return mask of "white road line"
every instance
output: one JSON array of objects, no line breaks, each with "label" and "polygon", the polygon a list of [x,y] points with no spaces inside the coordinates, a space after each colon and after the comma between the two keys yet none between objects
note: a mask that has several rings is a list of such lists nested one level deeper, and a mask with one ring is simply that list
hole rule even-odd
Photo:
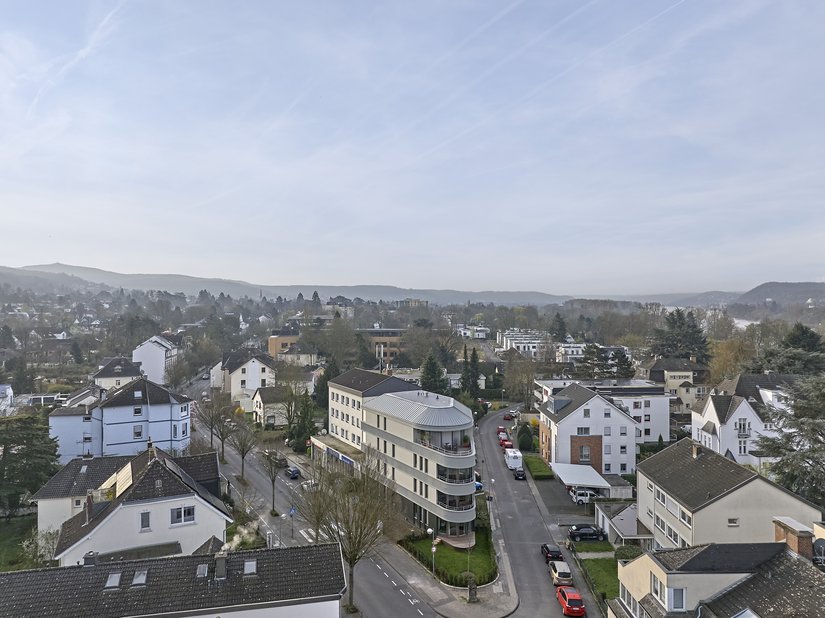
[{"label": "white road line", "polygon": [[385,577],[389,578],[389,576],[385,571],[384,573]]},{"label": "white road line", "polygon": [[423,616],[424,615],[422,611],[419,609],[417,610],[419,614]]},{"label": "white road line", "polygon": [[410,605],[414,605],[414,604],[412,599],[408,599],[408,601],[412,604]]},{"label": "white road line", "polygon": [[375,563],[376,567],[380,570],[383,570],[381,566],[379,564]]},{"label": "white road line", "polygon": [[394,584],[392,585],[397,587],[397,585],[395,581],[391,580],[391,583]]}]

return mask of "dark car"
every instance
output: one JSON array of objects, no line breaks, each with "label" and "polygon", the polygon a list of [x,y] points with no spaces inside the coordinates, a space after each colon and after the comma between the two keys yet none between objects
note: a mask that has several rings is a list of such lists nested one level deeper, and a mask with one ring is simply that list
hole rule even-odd
[{"label": "dark car", "polygon": [[604,540],[606,536],[604,531],[598,527],[590,525],[572,525],[568,531],[568,535],[573,541],[577,542],[581,540]]},{"label": "dark car", "polygon": [[296,479],[300,478],[301,474],[300,470],[296,467],[288,467],[283,473],[290,479]]},{"label": "dark car", "polygon": [[562,586],[557,589],[556,595],[564,616],[585,616],[586,612],[582,598],[580,594],[575,588],[567,586]]},{"label": "dark car", "polygon": [[540,549],[546,563],[548,563],[551,561],[562,561],[564,560],[561,553],[560,548],[554,544],[546,543],[541,545]]},{"label": "dark car", "polygon": [[514,478],[517,480],[526,480],[526,476],[525,472],[523,468],[516,468],[513,472]]}]

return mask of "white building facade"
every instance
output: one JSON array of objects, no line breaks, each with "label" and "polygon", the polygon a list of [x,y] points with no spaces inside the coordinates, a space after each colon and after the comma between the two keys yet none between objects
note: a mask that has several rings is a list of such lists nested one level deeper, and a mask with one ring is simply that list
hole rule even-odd
[{"label": "white building facade", "polygon": [[153,336],[136,347],[131,354],[133,363],[139,363],[144,374],[148,379],[158,384],[164,384],[168,382],[169,372],[182,355],[182,350],[176,345],[164,337],[160,336]]}]

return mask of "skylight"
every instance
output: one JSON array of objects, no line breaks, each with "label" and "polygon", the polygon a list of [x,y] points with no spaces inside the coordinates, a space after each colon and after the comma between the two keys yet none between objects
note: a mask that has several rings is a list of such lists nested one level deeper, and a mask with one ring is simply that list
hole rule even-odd
[{"label": "skylight", "polygon": [[256,574],[257,570],[257,559],[253,559],[249,560],[244,560],[244,575]]},{"label": "skylight", "polygon": [[117,588],[119,585],[121,574],[120,572],[109,573],[105,586],[105,588]]},{"label": "skylight", "polygon": [[139,570],[135,572],[132,583],[133,586],[142,585],[146,585],[147,575],[147,570],[143,569],[144,570]]},{"label": "skylight", "polygon": [[197,564],[196,577],[199,578],[204,578],[207,576],[208,570],[208,565],[206,564],[199,564],[198,566]]}]

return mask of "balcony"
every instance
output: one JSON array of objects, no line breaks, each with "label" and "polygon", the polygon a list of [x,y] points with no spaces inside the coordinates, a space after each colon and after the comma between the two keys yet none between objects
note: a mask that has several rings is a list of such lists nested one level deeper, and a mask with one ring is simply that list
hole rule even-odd
[{"label": "balcony", "polygon": [[473,509],[475,505],[473,497],[471,496],[460,497],[450,496],[438,492],[437,504],[443,508],[452,511],[467,511]]},{"label": "balcony", "polygon": [[474,471],[472,468],[460,469],[456,469],[448,468],[438,464],[436,477],[444,482],[452,484],[463,484],[475,482]]},{"label": "balcony", "polygon": [[419,430],[415,430],[414,435],[414,441],[418,444],[430,449],[449,455],[470,455],[474,454],[474,449],[472,443],[470,430],[465,430],[449,432],[428,432]]},{"label": "balcony", "polygon": [[742,439],[751,437],[751,429],[749,428],[743,428],[739,427],[737,431],[738,438]]}]

